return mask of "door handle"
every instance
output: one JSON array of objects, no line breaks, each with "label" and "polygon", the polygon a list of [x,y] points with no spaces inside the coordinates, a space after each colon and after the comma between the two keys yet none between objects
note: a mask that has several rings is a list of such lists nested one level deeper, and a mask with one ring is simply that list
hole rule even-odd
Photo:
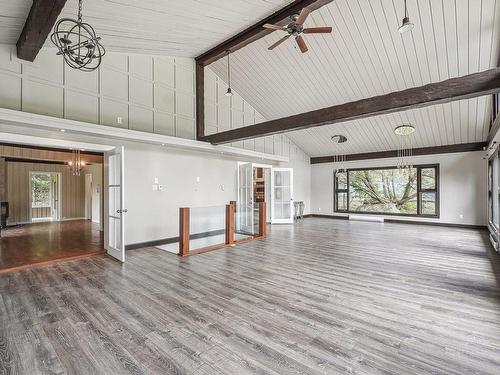
[{"label": "door handle", "polygon": [[119,210],[121,209],[117,210],[118,215],[119,214],[126,213],[129,211],[126,209]]}]

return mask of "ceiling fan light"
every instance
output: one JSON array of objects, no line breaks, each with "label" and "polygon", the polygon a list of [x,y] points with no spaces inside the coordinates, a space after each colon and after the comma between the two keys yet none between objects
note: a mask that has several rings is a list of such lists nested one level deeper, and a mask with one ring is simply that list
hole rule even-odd
[{"label": "ceiling fan light", "polygon": [[230,97],[233,95],[232,91],[230,87],[228,87],[227,92],[226,90],[225,96]]},{"label": "ceiling fan light", "polygon": [[399,27],[398,32],[402,34],[412,30],[414,28],[414,24],[410,22],[410,21],[409,17],[404,17],[402,23],[403,24]]}]

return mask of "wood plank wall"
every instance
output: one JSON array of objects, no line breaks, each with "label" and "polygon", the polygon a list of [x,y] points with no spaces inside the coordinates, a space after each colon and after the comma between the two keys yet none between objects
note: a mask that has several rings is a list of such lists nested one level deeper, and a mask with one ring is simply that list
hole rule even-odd
[{"label": "wood plank wall", "polygon": [[39,172],[60,172],[62,175],[62,194],[61,198],[62,206],[62,219],[85,218],[85,175],[77,176],[73,176],[68,167],[64,165],[36,163],[16,162],[7,162],[8,199],[10,207],[10,215],[8,223],[10,225],[29,222],[30,185],[29,178],[30,171]]},{"label": "wood plank wall", "polygon": [[[11,146],[0,144],[0,157],[28,159],[48,160],[68,162],[72,156],[71,151],[65,151],[47,150],[34,148]],[[81,159],[87,163],[96,163],[103,164],[103,155],[89,155],[82,152]]]}]

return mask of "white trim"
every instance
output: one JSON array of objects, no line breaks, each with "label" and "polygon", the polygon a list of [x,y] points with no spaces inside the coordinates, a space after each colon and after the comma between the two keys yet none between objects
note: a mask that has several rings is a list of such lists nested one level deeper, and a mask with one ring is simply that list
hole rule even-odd
[{"label": "white trim", "polygon": [[[118,140],[168,146],[176,148],[207,152],[235,156],[241,156],[254,159],[258,159],[277,162],[289,162],[288,157],[242,149],[234,147],[221,145],[213,145],[209,143],[176,137],[138,131],[64,119],[7,109],[0,108],[0,125],[19,126],[47,130],[54,132],[52,135],[58,134],[62,128],[65,134],[78,134]],[[53,143],[60,141],[64,143],[63,137],[57,137],[60,139],[52,139]],[[108,151],[114,148],[109,146],[105,149],[100,151]],[[33,137],[35,141],[38,137]],[[65,148],[68,146],[59,146]]]}]

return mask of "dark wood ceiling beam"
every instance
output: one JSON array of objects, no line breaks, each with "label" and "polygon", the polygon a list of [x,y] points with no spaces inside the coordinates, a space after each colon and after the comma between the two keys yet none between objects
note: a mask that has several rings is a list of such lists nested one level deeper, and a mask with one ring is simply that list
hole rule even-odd
[{"label": "dark wood ceiling beam", "polygon": [[[419,156],[441,154],[478,151],[483,151],[487,146],[487,142],[481,142],[477,143],[470,143],[449,145],[418,148],[412,149],[413,156]],[[350,161],[367,160],[398,157],[398,150],[391,150],[389,151],[385,151],[355,154],[345,155],[345,160]],[[325,156],[321,157],[311,157],[311,164],[331,163],[335,163],[335,156]]]},{"label": "dark wood ceiling beam", "polygon": [[33,0],[32,6],[20,36],[17,42],[17,54],[18,58],[29,61],[33,61],[44,44],[67,0]]},{"label": "dark wood ceiling beam", "polygon": [[262,28],[265,23],[270,23],[284,25],[289,22],[288,17],[294,14],[298,14],[305,6],[313,11],[333,1],[334,0],[296,0],[285,7],[253,25],[227,40],[197,57],[196,60],[202,67],[210,64],[225,56],[227,51],[234,52],[255,41],[273,32],[272,30]]},{"label": "dark wood ceiling beam", "polygon": [[281,133],[343,122],[412,109],[459,100],[472,98],[500,92],[500,67],[481,72],[409,89],[320,109],[253,125],[201,137],[202,140],[217,144],[226,143]]}]

